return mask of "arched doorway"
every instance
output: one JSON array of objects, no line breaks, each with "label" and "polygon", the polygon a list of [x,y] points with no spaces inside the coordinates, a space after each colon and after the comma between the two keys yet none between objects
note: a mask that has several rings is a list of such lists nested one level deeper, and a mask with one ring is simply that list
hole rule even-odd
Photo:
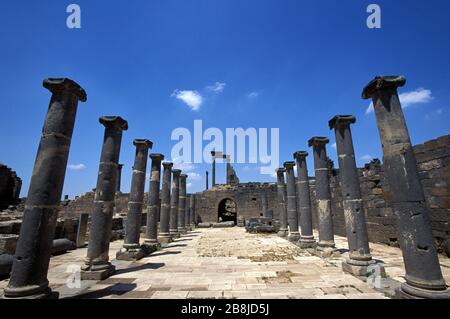
[{"label": "arched doorway", "polygon": [[237,208],[236,204],[232,199],[228,198],[222,200],[219,204],[218,209],[218,218],[219,222],[224,222],[233,221],[236,225],[237,223]]}]

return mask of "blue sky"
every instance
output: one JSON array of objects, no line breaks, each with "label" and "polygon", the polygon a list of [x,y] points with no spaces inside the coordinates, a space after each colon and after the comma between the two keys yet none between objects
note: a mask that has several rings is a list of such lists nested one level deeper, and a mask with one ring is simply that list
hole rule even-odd
[{"label": "blue sky", "polygon": [[[120,115],[129,121],[129,130],[124,133],[120,161],[125,164],[123,176],[122,191],[129,191],[134,152],[133,138],[148,138],[154,142],[153,151],[169,155],[175,142],[171,140],[171,131],[179,126],[193,129],[194,120],[202,119],[204,128],[280,128],[280,161],[291,160],[293,151],[307,149],[307,140],[314,135],[330,136],[329,156],[336,161],[333,132],[329,131],[326,123],[334,114],[353,114],[358,118],[353,130],[358,165],[362,165],[371,157],[381,157],[381,146],[373,112],[365,114],[370,103],[360,98],[363,86],[377,74],[404,74],[409,81],[400,91],[406,104],[405,114],[414,145],[449,133],[450,111],[450,63],[449,18],[450,4],[449,0],[417,1],[310,0],[159,0],[109,1],[104,0],[42,1],[2,1],[0,13],[0,90],[1,94],[0,161],[16,170],[24,182],[21,196],[26,196],[50,94],[42,86],[42,79],[49,77],[70,77],[84,87],[88,94],[88,101],[79,106],[64,188],[64,193],[72,197],[95,188],[103,131],[97,117],[104,115]],[[183,165],[191,173],[189,192],[200,191],[204,188],[204,171],[211,168],[205,164]],[[270,176],[259,174],[259,165],[244,165],[235,166],[241,181],[274,181]],[[66,8],[71,2],[81,6],[82,29],[68,29],[66,25]],[[366,8],[371,3],[380,4],[382,12],[382,29],[368,29]],[[218,166],[218,181],[223,183],[225,166]],[[312,174],[313,167],[311,159],[308,165]]]}]

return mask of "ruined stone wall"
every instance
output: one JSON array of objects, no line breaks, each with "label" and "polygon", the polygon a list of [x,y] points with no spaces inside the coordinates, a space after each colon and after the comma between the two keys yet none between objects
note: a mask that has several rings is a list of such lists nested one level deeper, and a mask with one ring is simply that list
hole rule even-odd
[{"label": "ruined stone wall", "polygon": [[274,218],[278,218],[278,214],[276,209],[277,195],[276,185],[267,183],[244,183],[237,186],[218,185],[214,188],[204,192],[196,194],[195,208],[197,215],[197,220],[200,222],[218,222],[218,210],[220,202],[225,199],[231,199],[236,203],[237,211],[237,216],[242,216],[247,219],[251,217],[259,217],[262,212],[262,205],[261,196],[266,192],[268,201],[268,209],[273,210]]},{"label": "ruined stone wall", "polygon": [[22,184],[22,180],[17,176],[16,172],[13,171],[8,167],[6,165],[0,164],[0,210],[6,209],[11,205],[16,205],[19,201],[20,193]]},{"label": "ruined stone wall", "polygon": [[[444,240],[450,238],[450,134],[414,147],[421,180],[424,189],[427,207],[429,208],[431,223],[437,246],[440,248]],[[383,166],[372,163],[359,170],[361,187],[370,241],[397,245],[397,238],[395,220],[392,208],[390,204],[391,194],[384,176]],[[345,236],[345,225],[343,211],[341,202],[342,198],[339,183],[339,170],[332,170],[331,175],[332,204],[334,227],[336,235]],[[317,212],[314,199],[315,193],[313,182],[311,188],[313,208],[313,221],[317,228]]]}]

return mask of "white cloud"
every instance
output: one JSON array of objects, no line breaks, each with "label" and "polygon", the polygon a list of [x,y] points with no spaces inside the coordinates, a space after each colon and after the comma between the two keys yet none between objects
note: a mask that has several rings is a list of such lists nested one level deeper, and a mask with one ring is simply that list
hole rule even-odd
[{"label": "white cloud", "polygon": [[257,98],[260,94],[259,92],[253,91],[255,92],[251,92],[247,94],[247,97],[250,98]]},{"label": "white cloud", "polygon": [[183,171],[184,172],[190,172],[194,170],[195,168],[195,167],[192,163],[184,162],[183,163],[182,158],[178,157],[173,159],[172,160],[175,169],[179,169]]},{"label": "white cloud", "polygon": [[364,155],[360,157],[360,160],[364,161],[369,162],[373,159],[373,156],[369,155]]},{"label": "white cloud", "polygon": [[332,144],[331,147],[335,149],[337,149],[337,145],[336,142]]},{"label": "white cloud", "polygon": [[[399,95],[399,98],[402,105],[403,110],[404,109],[415,104],[420,104],[427,103],[434,99],[431,90],[426,89],[422,88],[416,89],[418,90],[403,93]],[[369,114],[373,112],[375,108],[374,107],[372,102],[367,109],[365,114]]]},{"label": "white cloud", "polygon": [[192,187],[192,183],[187,183],[186,187],[187,185],[187,189],[190,189]]},{"label": "white cloud", "polygon": [[187,174],[188,176],[188,180],[194,181],[198,181],[201,180],[201,175],[197,173],[193,172],[191,172]]},{"label": "white cloud", "polygon": [[178,90],[178,89],[173,92],[171,96],[176,98],[182,101],[189,106],[192,110],[196,111],[200,109],[200,107],[203,102],[203,98],[197,91],[187,90]]},{"label": "white cloud", "polygon": [[86,165],[85,165],[81,163],[79,164],[69,164],[68,167],[70,170],[82,170],[86,168]]},{"label": "white cloud", "polygon": [[223,92],[225,88],[226,84],[226,83],[217,82],[214,84],[206,87],[207,89],[214,92],[218,94]]},{"label": "white cloud", "polygon": [[443,114],[443,108],[440,108],[436,110],[425,115],[425,119],[428,120],[430,120],[436,117],[438,117]]}]

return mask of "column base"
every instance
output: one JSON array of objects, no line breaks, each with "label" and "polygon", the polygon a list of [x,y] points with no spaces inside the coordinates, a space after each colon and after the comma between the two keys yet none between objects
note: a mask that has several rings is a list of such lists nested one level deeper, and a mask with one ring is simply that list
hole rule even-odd
[{"label": "column base", "polygon": [[340,257],[341,254],[339,252],[334,246],[334,242],[332,246],[324,246],[319,243],[315,250],[314,254],[319,257],[323,258]]},{"label": "column base", "polygon": [[296,243],[300,240],[300,236],[301,237],[299,232],[290,232],[288,236],[288,240],[294,243]]},{"label": "column base", "polygon": [[10,300],[15,299],[59,299],[59,293],[53,291],[48,287],[42,291],[42,287],[32,286],[27,286],[29,287],[12,288],[8,288],[10,287],[5,288],[3,293],[0,297],[0,299]]},{"label": "column base", "polygon": [[[381,278],[386,278],[386,274],[384,266],[382,264],[378,263],[374,260],[361,261],[348,258],[342,263],[342,268],[344,272],[360,277],[368,277],[374,275],[381,276]],[[376,269],[376,273],[374,272]]]},{"label": "column base", "polygon": [[288,234],[288,230],[286,229],[280,229],[278,232],[278,236],[283,237],[287,237]]},{"label": "column base", "polygon": [[396,289],[395,299],[450,299],[450,289],[440,290],[429,290],[418,288],[412,286],[407,283],[403,283],[400,288]]},{"label": "column base", "polygon": [[317,247],[317,243],[314,238],[313,236],[304,237],[302,235],[298,243],[298,246],[303,249],[311,248],[315,248]]},{"label": "column base", "polygon": [[161,249],[161,245],[159,242],[155,241],[145,241],[144,244],[141,245],[141,247],[145,255],[147,256],[151,254],[156,251]]},{"label": "column base", "polygon": [[187,232],[187,231],[185,227],[180,227],[179,229],[178,227],[178,232],[180,235],[188,233]]},{"label": "column base", "polygon": [[180,238],[180,232],[179,234],[178,230],[174,231],[170,231],[170,236],[173,238],[171,239]]},{"label": "column base", "polygon": [[95,280],[99,281],[108,278],[113,275],[115,271],[115,267],[110,263],[106,263],[108,264],[96,265],[87,265],[82,269],[81,274],[81,280]]},{"label": "column base", "polygon": [[172,242],[173,242],[173,240],[171,236],[169,235],[171,234],[160,234],[158,237],[158,242],[161,244],[168,244]]},{"label": "column base", "polygon": [[130,261],[134,261],[142,259],[145,255],[143,249],[139,247],[140,248],[136,248],[130,249],[122,248],[121,250],[116,253],[116,259],[119,260]]}]

